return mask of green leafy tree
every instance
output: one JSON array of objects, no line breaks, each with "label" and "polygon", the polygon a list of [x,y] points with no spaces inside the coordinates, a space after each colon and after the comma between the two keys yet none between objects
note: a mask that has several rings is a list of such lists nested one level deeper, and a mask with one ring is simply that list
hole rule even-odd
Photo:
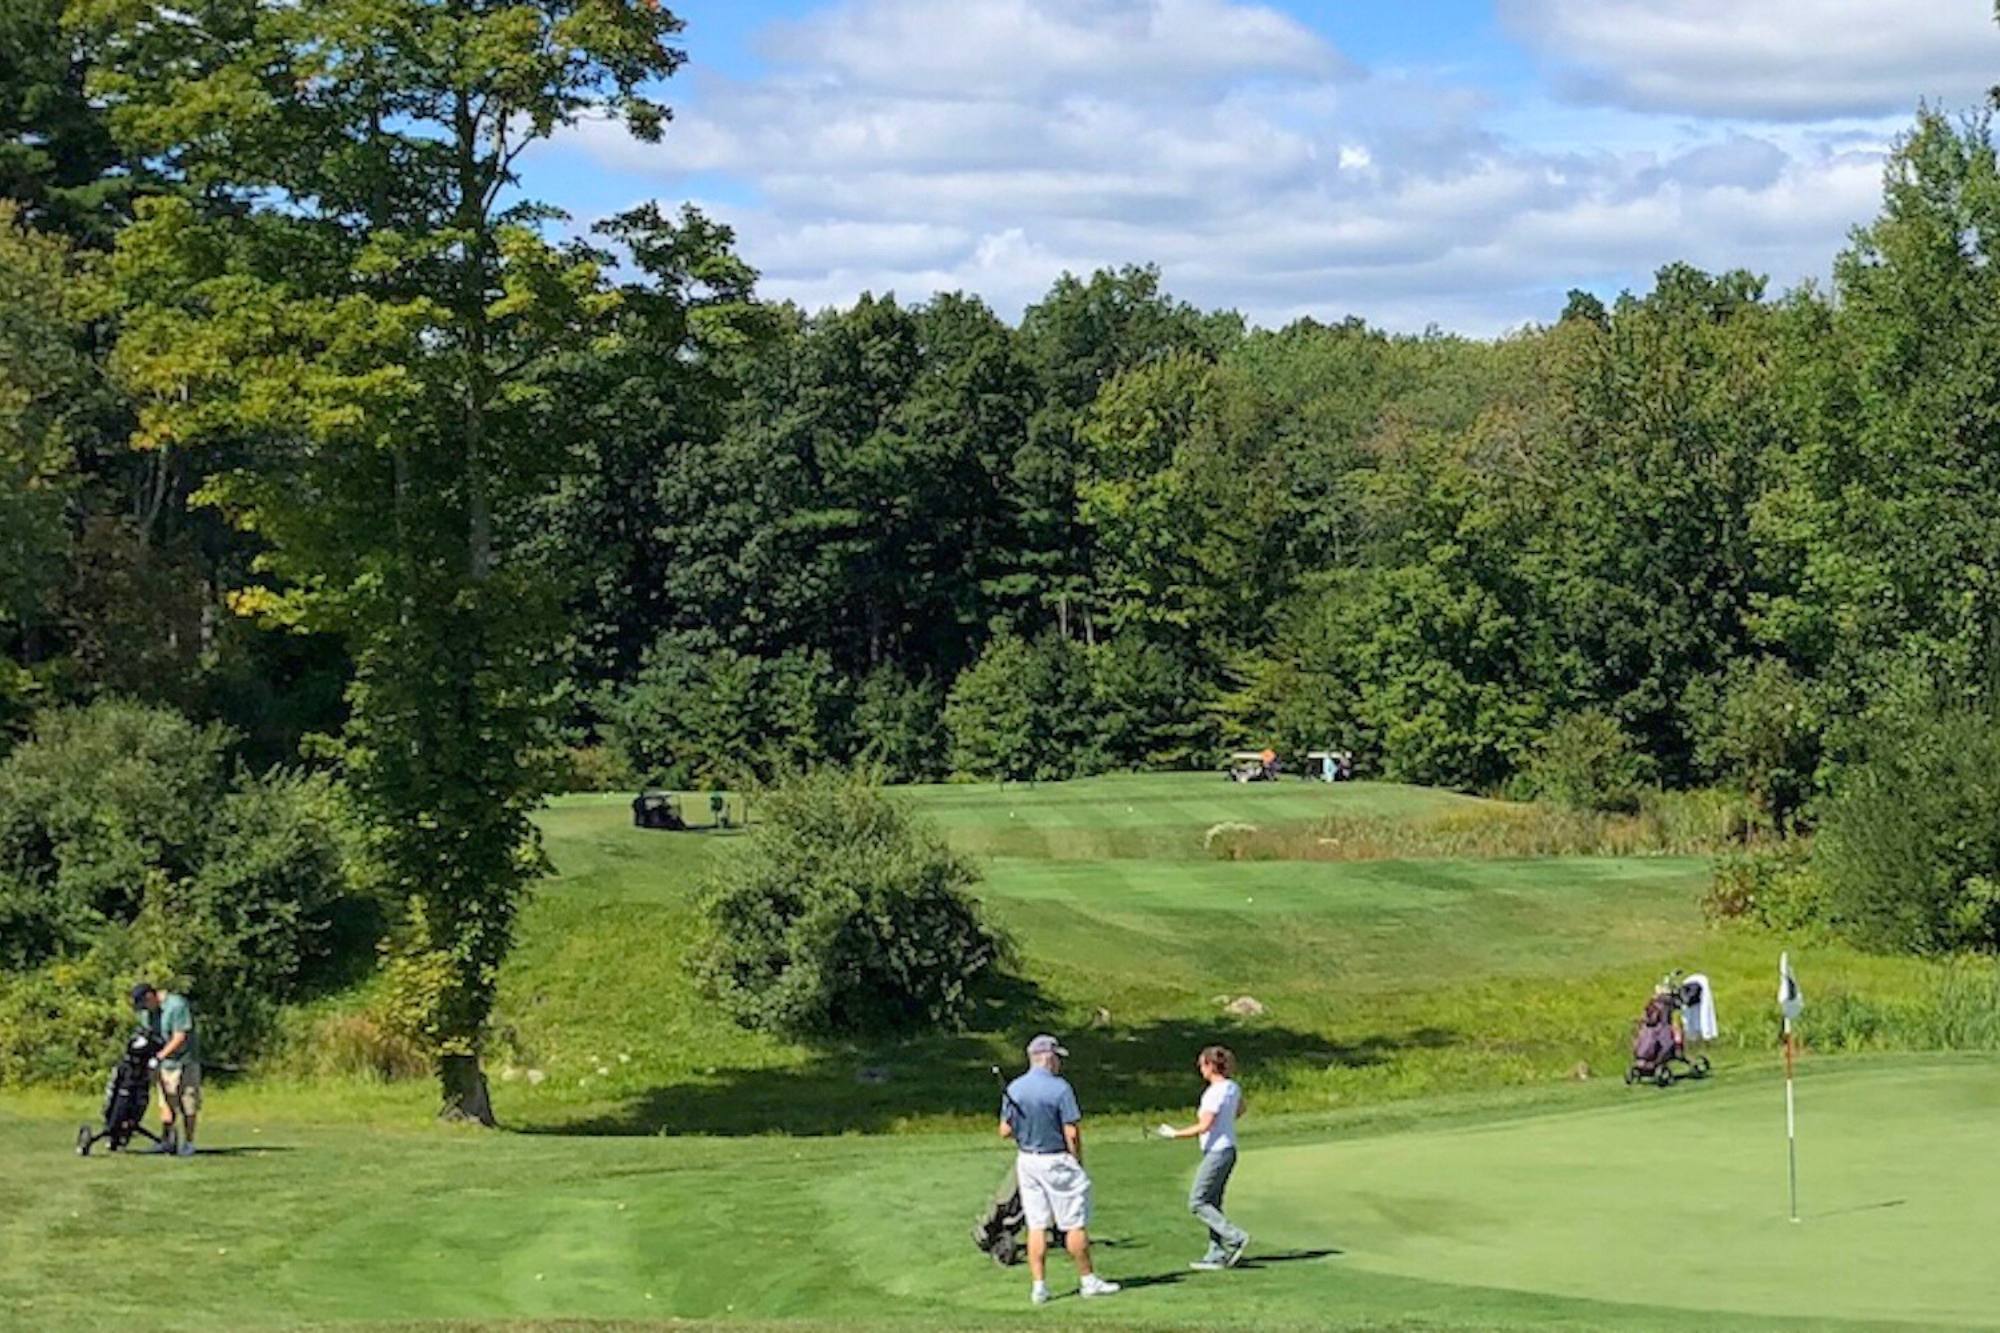
[{"label": "green leafy tree", "polygon": [[119,240],[118,273],[126,300],[117,364],[141,406],[140,447],[175,452],[250,443],[254,458],[210,477],[205,496],[269,543],[263,566],[282,583],[239,598],[238,607],[342,635],[354,658],[345,764],[405,913],[400,980],[422,979],[419,1030],[437,1052],[446,1113],[492,1121],[478,1053],[519,898],[540,867],[529,813],[552,777],[538,757],[552,752],[554,590],[524,537],[565,456],[547,447],[561,353],[614,334],[616,302],[591,255],[551,245],[536,227],[549,211],[514,199],[521,153],[587,116],[614,116],[642,138],[658,138],[667,112],[643,91],[678,67],[677,18],[654,5],[562,0],[512,6],[328,0],[265,8],[202,0],[165,22],[133,0],[88,0],[77,10],[100,58],[92,80],[123,140],[206,193],[239,201],[235,213],[204,217],[179,199],[149,200]]},{"label": "green leafy tree", "polygon": [[1862,944],[1881,949],[1923,952],[2000,948],[2000,795],[1993,778],[2000,769],[2000,726],[1988,711],[1965,708],[1934,697],[1929,704],[1879,727],[1859,760],[1843,766],[1835,780],[1813,848],[1812,869],[1825,880],[1824,906],[1839,931]]},{"label": "green leafy tree", "polygon": [[1033,635],[1051,623],[1065,637],[1095,638],[1095,627],[1084,604],[1091,555],[1079,512],[1080,427],[1099,391],[1119,374],[1179,352],[1201,352],[1212,358],[1242,338],[1242,320],[1230,314],[1206,315],[1162,292],[1157,268],[1129,266],[1119,270],[1098,270],[1086,280],[1066,273],[1044,299],[1026,310],[1020,330],[1021,355],[1039,382],[1040,402],[1009,471],[1008,496],[1021,536],[1009,565],[994,581],[995,590],[1012,614],[1015,627]]},{"label": "green leafy tree", "polygon": [[1985,116],[1958,123],[1926,110],[1886,166],[1883,210],[1835,263],[1837,310],[1782,350],[1795,368],[1791,412],[1798,438],[1759,507],[1757,533],[1765,559],[1781,574],[1758,607],[1757,631],[1823,689],[1829,757],[1837,762],[1866,746],[1874,701],[1910,673],[1963,698],[1993,698],[1992,666],[2000,640],[2000,271],[2000,172]]},{"label": "green leafy tree", "polygon": [[25,228],[15,205],[0,199],[0,635],[21,635],[49,615],[53,596],[64,577],[69,547],[68,510],[80,483],[74,466],[79,416],[98,395],[91,368],[78,346],[92,283],[64,242]]},{"label": "green leafy tree", "polygon": [[1616,720],[1600,709],[1588,709],[1558,719],[1538,742],[1525,767],[1524,784],[1535,797],[1574,808],[1624,812],[1636,810],[1651,778],[1651,763]]},{"label": "green leafy tree", "polygon": [[1054,632],[1032,642],[1004,634],[991,642],[982,657],[956,680],[945,709],[945,722],[950,738],[953,771],[986,779],[1059,780],[1101,771],[1103,729],[1098,725],[1089,649]]}]

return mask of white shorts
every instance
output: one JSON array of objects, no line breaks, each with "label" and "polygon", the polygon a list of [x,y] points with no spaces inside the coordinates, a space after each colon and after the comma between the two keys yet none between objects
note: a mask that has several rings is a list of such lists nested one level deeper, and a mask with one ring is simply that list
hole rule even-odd
[{"label": "white shorts", "polygon": [[1032,1230],[1044,1231],[1051,1227],[1069,1231],[1087,1227],[1091,1214],[1091,1182],[1080,1163],[1068,1152],[1047,1154],[1023,1152],[1018,1154],[1017,1172],[1026,1224]]}]

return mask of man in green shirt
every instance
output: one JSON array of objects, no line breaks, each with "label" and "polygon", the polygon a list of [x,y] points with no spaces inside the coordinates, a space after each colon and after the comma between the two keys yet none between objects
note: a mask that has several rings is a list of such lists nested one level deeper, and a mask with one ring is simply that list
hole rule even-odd
[{"label": "man in green shirt", "polygon": [[201,1072],[198,1041],[189,1001],[179,993],[163,992],[143,981],[132,989],[133,1006],[145,1015],[144,1021],[163,1044],[155,1061],[163,1124],[162,1151],[185,1157],[195,1156],[195,1136],[201,1105]]}]

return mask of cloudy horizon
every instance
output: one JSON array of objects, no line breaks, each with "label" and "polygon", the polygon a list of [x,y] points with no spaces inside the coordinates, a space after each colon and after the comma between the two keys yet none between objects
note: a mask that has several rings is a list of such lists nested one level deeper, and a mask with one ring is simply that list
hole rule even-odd
[{"label": "cloudy horizon", "polygon": [[1429,0],[1398,5],[1226,0],[686,0],[690,67],[663,90],[676,115],[662,144],[639,144],[603,121],[577,127],[529,161],[525,186],[585,222],[643,201],[691,202],[733,227],[766,295],[817,309],[872,291],[917,301],[943,290],[973,291],[1011,320],[1065,271],[1154,263],[1175,295],[1274,327],[1302,316],[1486,336],[1556,316],[1571,287],[1611,296],[1672,261],[1761,272],[1777,290],[1824,277],[1851,228],[1877,211],[1883,156],[1921,103],[1971,109],[2000,74],[2000,36],[1988,0]]}]

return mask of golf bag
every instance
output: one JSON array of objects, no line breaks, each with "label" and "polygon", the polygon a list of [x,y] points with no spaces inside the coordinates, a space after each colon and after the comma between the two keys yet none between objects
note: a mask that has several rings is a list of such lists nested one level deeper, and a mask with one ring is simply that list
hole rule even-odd
[{"label": "golf bag", "polygon": [[[1015,1166],[1011,1164],[970,1233],[975,1247],[1003,1268],[1022,1262],[1026,1254],[1025,1231],[1026,1221]],[[1051,1233],[1058,1248],[1063,1244],[1064,1232],[1056,1230]]]},{"label": "golf bag", "polygon": [[[1693,977],[1683,981],[1677,972],[1660,985],[1646,1004],[1634,1038],[1632,1062],[1625,1074],[1625,1082],[1630,1085],[1645,1081],[1664,1088],[1683,1078],[1705,1079],[1712,1070],[1706,1055],[1688,1056],[1683,1025],[1675,1020],[1685,1011],[1702,1013],[1709,1024],[1713,1024],[1713,1004],[1706,991],[1704,977]],[[1712,1036],[1712,1030],[1701,1035]]]},{"label": "golf bag", "polygon": [[79,1128],[76,1145],[78,1155],[87,1156],[99,1141],[107,1142],[112,1151],[122,1151],[136,1134],[158,1145],[161,1139],[140,1125],[148,1110],[152,1082],[152,1062],[162,1043],[149,1030],[141,1028],[130,1037],[107,1082],[103,1110],[102,1128],[94,1132],[88,1124]]}]

